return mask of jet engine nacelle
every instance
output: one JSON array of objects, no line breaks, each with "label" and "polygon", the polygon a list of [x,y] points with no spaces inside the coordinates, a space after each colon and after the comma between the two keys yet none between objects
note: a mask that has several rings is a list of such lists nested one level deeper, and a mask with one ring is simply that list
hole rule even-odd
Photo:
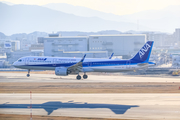
[{"label": "jet engine nacelle", "polygon": [[58,76],[67,76],[68,75],[68,71],[66,67],[56,67],[55,70],[55,74]]}]

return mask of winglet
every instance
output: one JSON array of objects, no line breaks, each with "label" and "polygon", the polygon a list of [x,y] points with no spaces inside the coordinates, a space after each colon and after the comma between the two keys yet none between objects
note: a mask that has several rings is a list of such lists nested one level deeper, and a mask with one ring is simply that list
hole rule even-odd
[{"label": "winglet", "polygon": [[113,57],[114,53],[113,52],[109,58],[110,59]]},{"label": "winglet", "polygon": [[81,60],[80,62],[83,62],[86,56],[86,53]]}]

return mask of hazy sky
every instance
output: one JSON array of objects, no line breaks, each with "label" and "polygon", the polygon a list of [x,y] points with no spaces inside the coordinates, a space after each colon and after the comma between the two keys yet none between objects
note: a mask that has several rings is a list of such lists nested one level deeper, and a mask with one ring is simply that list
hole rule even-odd
[{"label": "hazy sky", "polygon": [[65,3],[70,4],[76,6],[82,6],[108,13],[111,13],[119,15],[130,14],[141,11],[153,9],[159,10],[157,9],[162,9],[168,6],[173,5],[180,5],[180,0],[0,0],[0,1],[4,1],[9,2],[16,4],[27,4],[40,5],[44,5],[50,3]]}]

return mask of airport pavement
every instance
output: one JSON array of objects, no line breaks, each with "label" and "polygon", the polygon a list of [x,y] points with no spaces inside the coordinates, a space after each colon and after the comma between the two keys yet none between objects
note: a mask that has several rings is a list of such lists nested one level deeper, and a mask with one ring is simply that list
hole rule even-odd
[{"label": "airport pavement", "polygon": [[[137,93],[133,94],[131,93],[109,94],[106,93],[102,94],[42,94],[38,94],[32,93],[32,114],[35,115],[60,116],[80,117],[105,118],[109,118],[132,119],[159,119],[180,120],[180,94],[167,93],[155,94],[143,94]],[[26,73],[8,73],[0,72],[0,83],[55,83],[103,83],[125,83],[147,83],[151,82],[153,83],[157,82],[162,83],[173,83],[180,84],[180,79],[176,77],[165,78],[157,77],[147,77],[127,76],[95,75],[89,75],[89,78],[85,80],[76,80],[76,75],[66,76],[60,77],[53,74],[33,74],[28,78],[26,77]],[[23,94],[10,94],[2,93],[0,96],[0,114],[11,114],[26,115],[30,115],[30,94],[27,93]]]},{"label": "airport pavement", "polygon": [[152,77],[128,76],[122,76],[118,75],[114,76],[110,75],[88,75],[88,79],[83,80],[76,80],[76,75],[64,76],[57,76],[53,74],[31,74],[31,76],[30,77],[26,77],[26,73],[6,73],[2,72],[1,74],[0,72],[0,82],[52,82],[69,83],[78,83],[76,82],[84,83],[88,83],[111,82],[172,82],[170,83],[174,82],[178,83],[180,82],[180,78],[178,77],[168,77],[170,78],[164,77]]},{"label": "airport pavement", "polygon": [[[132,94],[127,94],[32,94],[32,115],[62,116],[79,117],[100,118],[109,118],[132,119],[156,119],[180,120],[180,94]],[[13,114],[30,115],[30,94],[0,94],[0,114]]]}]

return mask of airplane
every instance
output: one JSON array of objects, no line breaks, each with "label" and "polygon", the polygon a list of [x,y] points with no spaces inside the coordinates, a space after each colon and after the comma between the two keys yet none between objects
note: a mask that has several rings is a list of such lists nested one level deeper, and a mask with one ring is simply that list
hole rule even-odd
[{"label": "airplane", "polygon": [[154,41],[149,41],[145,43],[145,44],[138,52],[134,57],[128,60],[104,59],[100,59],[86,58],[85,60],[86,54],[81,58],[83,59],[78,58],[62,57],[45,57],[31,56],[23,57],[14,62],[13,65],[14,67],[23,69],[27,69],[28,71],[27,77],[31,76],[30,75],[30,70],[54,70],[56,75],[59,76],[65,76],[75,74],[77,75],[76,79],[80,81],[81,77],[79,74],[80,72],[84,72],[83,78],[86,79],[88,78],[87,72],[120,72],[133,71],[139,69],[143,69],[147,67],[156,65],[155,63],[151,62],[149,62],[149,60],[153,45]]}]

